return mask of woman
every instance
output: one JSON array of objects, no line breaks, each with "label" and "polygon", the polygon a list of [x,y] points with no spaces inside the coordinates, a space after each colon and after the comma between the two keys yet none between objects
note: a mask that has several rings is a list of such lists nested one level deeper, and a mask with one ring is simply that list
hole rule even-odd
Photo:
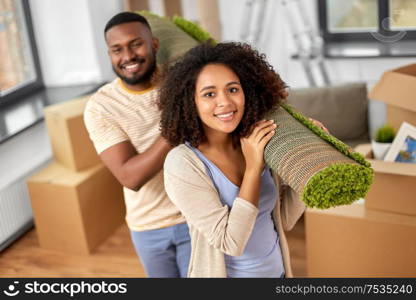
[{"label": "woman", "polygon": [[285,96],[285,84],[261,55],[246,44],[222,43],[215,46],[201,45],[192,49],[168,69],[160,90],[161,128],[162,135],[175,147],[167,156],[164,167],[165,187],[168,195],[181,211],[187,220],[191,235],[192,252],[188,273],[188,277],[275,277],[292,276],[288,248],[283,230],[291,229],[304,211],[304,206],[291,189],[282,186],[277,177],[273,178],[271,171],[265,166],[263,158],[264,147],[278,129],[272,121],[262,119],[267,111],[276,107]]}]

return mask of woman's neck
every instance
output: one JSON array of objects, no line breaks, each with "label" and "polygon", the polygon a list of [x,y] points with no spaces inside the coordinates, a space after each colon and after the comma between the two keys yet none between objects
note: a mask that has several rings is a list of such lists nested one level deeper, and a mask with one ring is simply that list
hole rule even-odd
[{"label": "woman's neck", "polygon": [[232,138],[231,134],[218,132],[214,132],[216,133],[210,133],[206,134],[206,141],[205,141],[198,146],[198,149],[202,151],[203,152],[209,152],[213,151],[217,152],[226,152],[235,151],[236,149],[235,145]]}]

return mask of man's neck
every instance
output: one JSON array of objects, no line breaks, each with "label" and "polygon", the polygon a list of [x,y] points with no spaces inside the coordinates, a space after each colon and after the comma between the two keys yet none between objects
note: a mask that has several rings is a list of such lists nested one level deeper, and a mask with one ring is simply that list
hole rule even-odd
[{"label": "man's neck", "polygon": [[120,79],[119,80],[120,84],[127,90],[133,92],[141,92],[147,90],[152,87],[152,84],[150,80],[145,82],[142,82],[138,84],[132,85],[127,83]]}]

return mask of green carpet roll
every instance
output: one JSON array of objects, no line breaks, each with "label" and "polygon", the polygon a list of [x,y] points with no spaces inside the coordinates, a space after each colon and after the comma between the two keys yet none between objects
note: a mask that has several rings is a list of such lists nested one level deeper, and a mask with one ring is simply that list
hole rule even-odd
[{"label": "green carpet roll", "polygon": [[264,155],[266,164],[275,172],[292,188],[300,195],[302,201],[309,207],[324,209],[340,205],[347,205],[365,196],[368,191],[373,179],[373,172],[369,163],[358,153],[354,152],[345,144],[316,126],[308,119],[285,104],[284,104],[266,116],[266,119],[273,119],[278,126],[275,134],[266,147]]}]

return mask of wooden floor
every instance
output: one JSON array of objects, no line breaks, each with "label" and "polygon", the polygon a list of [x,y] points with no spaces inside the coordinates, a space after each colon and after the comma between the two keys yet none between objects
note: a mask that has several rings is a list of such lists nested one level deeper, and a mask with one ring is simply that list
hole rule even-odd
[{"label": "wooden floor", "polygon": [[21,238],[0,254],[0,277],[144,277],[145,275],[142,267],[135,253],[130,240],[129,232],[126,225],[123,225],[110,237],[100,246],[96,250],[92,255],[86,256],[76,255],[40,248],[37,238],[35,229],[32,229],[23,236]]},{"label": "wooden floor", "polygon": [[[129,232],[126,225],[123,225],[110,237],[90,256],[82,256],[69,254],[40,248],[37,238],[35,229],[32,229],[23,236],[8,248],[0,253],[0,277],[146,277],[143,269],[135,253],[130,239]],[[303,218],[301,219],[292,231],[287,236],[291,252],[293,272],[296,277],[306,277],[305,239]]]}]

